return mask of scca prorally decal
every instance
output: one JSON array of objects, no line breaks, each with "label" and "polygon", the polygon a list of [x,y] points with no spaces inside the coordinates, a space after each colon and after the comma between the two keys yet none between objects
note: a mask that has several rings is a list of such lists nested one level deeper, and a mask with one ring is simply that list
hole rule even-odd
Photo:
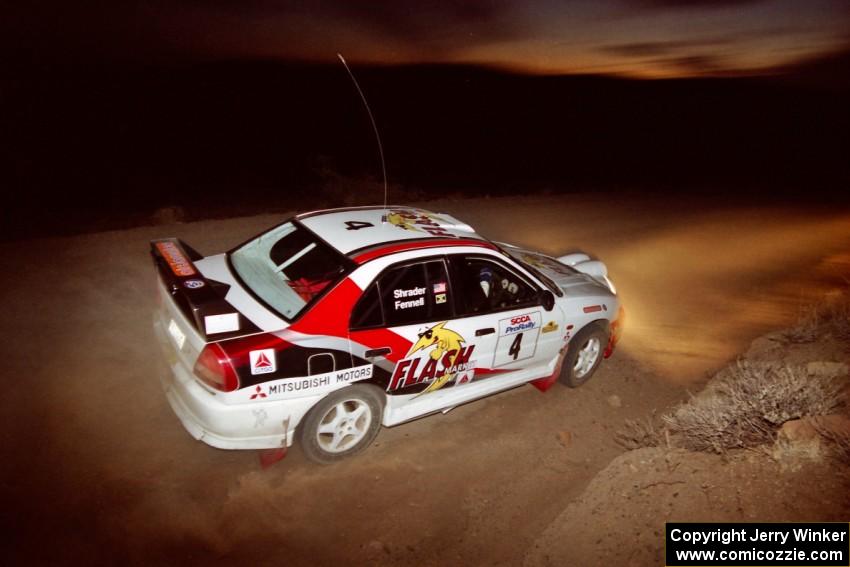
[{"label": "scca prorally decal", "polygon": [[373,365],[369,364],[310,376],[274,380],[226,394],[228,403],[255,402],[263,402],[289,398],[294,398],[306,395],[315,395],[324,394],[352,383],[373,378]]},{"label": "scca prorally decal", "polygon": [[185,257],[179,248],[172,242],[165,242],[157,242],[155,245],[169,265],[175,275],[180,276],[191,276],[197,274],[189,261]]},{"label": "scca prorally decal", "polygon": [[536,321],[532,319],[532,314],[526,314],[511,318],[505,326],[504,334],[506,335],[524,331],[535,328]]},{"label": "scca prorally decal", "polygon": [[[441,322],[419,334],[419,339],[403,359],[398,362],[390,380],[387,390],[392,391],[418,384],[430,384],[419,395],[438,390],[453,380],[458,384],[472,380],[476,361],[470,360],[476,345],[463,346],[466,341],[460,334],[444,327],[447,322]],[[428,356],[411,357],[420,351]]]},{"label": "scca prorally decal", "polygon": [[499,320],[499,334],[496,346],[496,352],[492,366],[497,367],[533,357],[536,350],[538,339],[542,325],[542,317],[540,312],[536,311]]},{"label": "scca prorally decal", "polygon": [[434,235],[445,237],[454,238],[457,236],[450,233],[444,228],[440,224],[441,219],[437,216],[430,213],[418,213],[414,211],[402,209],[396,209],[389,212],[386,219],[393,225],[404,230],[423,232]]}]

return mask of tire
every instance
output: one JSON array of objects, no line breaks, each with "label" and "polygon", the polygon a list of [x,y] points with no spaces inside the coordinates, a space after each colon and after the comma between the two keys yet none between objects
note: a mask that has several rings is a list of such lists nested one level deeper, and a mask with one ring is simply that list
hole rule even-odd
[{"label": "tire", "polygon": [[563,364],[561,374],[559,378],[560,382],[568,387],[575,388],[580,386],[589,380],[599,366],[603,358],[603,353],[608,341],[608,333],[598,324],[592,323],[580,331],[570,342]]},{"label": "tire", "polygon": [[321,464],[330,464],[360,452],[370,445],[377,435],[381,426],[384,404],[384,395],[380,389],[371,385],[361,384],[346,387],[331,393],[312,408],[299,426],[299,440],[301,448],[308,459]]}]

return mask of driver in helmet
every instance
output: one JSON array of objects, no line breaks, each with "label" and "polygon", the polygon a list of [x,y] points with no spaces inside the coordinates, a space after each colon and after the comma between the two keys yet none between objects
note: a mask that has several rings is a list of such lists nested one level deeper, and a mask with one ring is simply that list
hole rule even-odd
[{"label": "driver in helmet", "polygon": [[490,266],[484,265],[479,272],[479,284],[484,295],[487,299],[486,304],[493,308],[498,308],[505,307],[514,303],[514,300],[519,288],[516,283],[510,281],[500,274],[494,272]]}]

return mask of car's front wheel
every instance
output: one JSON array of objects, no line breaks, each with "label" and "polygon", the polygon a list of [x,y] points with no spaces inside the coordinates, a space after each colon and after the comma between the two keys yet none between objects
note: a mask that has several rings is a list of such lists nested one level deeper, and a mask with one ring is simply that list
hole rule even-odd
[{"label": "car's front wheel", "polygon": [[371,444],[378,433],[381,424],[384,402],[383,392],[375,386],[363,384],[356,384],[331,393],[310,410],[299,427],[299,437],[301,448],[309,459],[322,464],[329,464],[359,452]]},{"label": "car's front wheel", "polygon": [[608,334],[600,325],[593,323],[584,328],[571,340],[563,363],[560,381],[567,386],[575,388],[583,384],[589,380],[598,367],[603,357],[603,353],[608,340]]}]

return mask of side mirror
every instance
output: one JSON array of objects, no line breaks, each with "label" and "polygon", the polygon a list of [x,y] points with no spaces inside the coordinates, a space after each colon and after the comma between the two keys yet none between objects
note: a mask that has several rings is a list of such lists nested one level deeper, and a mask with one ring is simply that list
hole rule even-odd
[{"label": "side mirror", "polygon": [[554,308],[555,302],[555,296],[551,291],[547,290],[540,290],[538,297],[541,304],[546,311],[550,311]]}]

